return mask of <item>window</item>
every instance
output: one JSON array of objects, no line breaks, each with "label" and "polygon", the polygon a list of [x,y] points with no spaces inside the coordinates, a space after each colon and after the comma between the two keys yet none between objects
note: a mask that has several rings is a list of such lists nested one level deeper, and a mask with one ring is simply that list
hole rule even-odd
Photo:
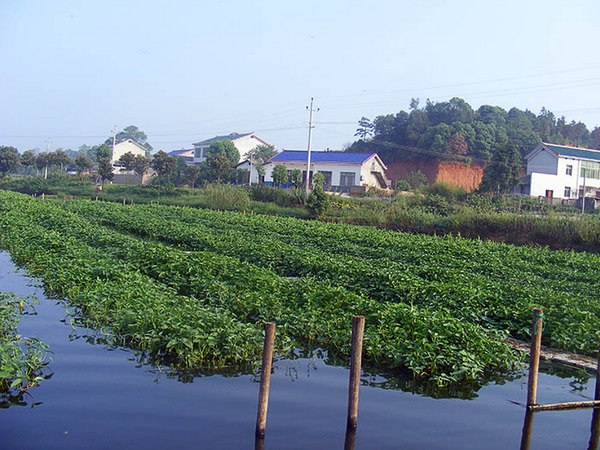
[{"label": "window", "polygon": [[568,186],[564,188],[564,197],[566,198],[570,198],[571,196],[571,187]]},{"label": "window", "polygon": [[340,185],[343,186],[354,186],[355,184],[355,180],[356,174],[353,172],[341,172],[340,175]]},{"label": "window", "polygon": [[600,163],[596,162],[588,161],[582,161],[581,164],[581,174],[580,172],[581,177],[597,179],[600,179]]},{"label": "window", "polygon": [[329,188],[332,184],[332,172],[330,171],[319,171],[324,177],[325,181],[324,183],[324,187]]},{"label": "window", "polygon": [[572,176],[572,174],[573,166],[571,165],[567,165],[566,168],[566,175],[571,176]]}]

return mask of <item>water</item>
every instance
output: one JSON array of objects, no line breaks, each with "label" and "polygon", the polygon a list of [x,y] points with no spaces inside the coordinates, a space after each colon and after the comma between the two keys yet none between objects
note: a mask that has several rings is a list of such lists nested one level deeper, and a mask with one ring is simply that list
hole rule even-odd
[{"label": "water", "polygon": [[[0,412],[0,449],[189,449],[253,449],[258,391],[258,384],[254,375],[190,377],[183,382],[165,369],[138,364],[132,351],[89,344],[83,336],[94,334],[83,328],[74,329],[67,323],[64,305],[45,297],[43,291],[12,264],[7,253],[0,253],[0,290],[26,296],[34,294],[42,303],[35,308],[39,314],[22,318],[21,332],[27,336],[37,336],[49,344],[53,353],[51,366],[54,376],[32,391],[33,401],[43,403],[34,407],[12,407]],[[519,448],[525,413],[526,379],[525,375],[501,385],[491,384],[480,389],[473,400],[438,399],[403,391],[372,386],[387,380],[381,376],[373,378],[366,376],[360,393],[359,422],[355,443],[356,449],[506,449]],[[348,373],[345,367],[329,366],[319,357],[275,362],[271,386],[265,449],[319,449],[344,448]],[[590,436],[592,410],[536,413],[531,438],[531,449],[587,449]],[[594,380],[581,382],[572,376],[564,378],[548,374],[540,374],[538,400],[543,403],[593,399]]]}]

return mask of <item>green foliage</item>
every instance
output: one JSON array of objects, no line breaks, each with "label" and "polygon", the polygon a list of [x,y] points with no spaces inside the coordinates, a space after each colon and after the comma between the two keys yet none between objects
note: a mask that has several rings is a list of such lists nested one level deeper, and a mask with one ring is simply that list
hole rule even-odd
[{"label": "green foliage", "polygon": [[[117,144],[125,141],[130,139],[134,141],[142,146],[146,148],[147,154],[154,148],[147,142],[147,135],[136,126],[131,125],[125,128],[119,132],[115,135],[115,141]],[[108,137],[103,145],[112,146],[113,142],[113,137]]]},{"label": "green foliage", "polygon": [[150,163],[150,167],[156,171],[158,179],[159,185],[165,183],[169,183],[175,174],[176,162],[175,158],[170,156],[165,152],[161,150],[154,155]]},{"label": "green foliage", "polygon": [[409,191],[413,190],[411,185],[408,181],[404,179],[401,179],[396,182],[394,189],[397,191]]},{"label": "green foliage", "polygon": [[228,140],[223,140],[211,144],[207,152],[206,160],[202,164],[202,178],[207,181],[230,182],[235,182],[235,167],[239,161],[239,152],[232,141]]},{"label": "green foliage", "polygon": [[267,185],[253,185],[250,189],[250,193],[253,200],[261,202],[272,202],[280,206],[289,207],[299,206],[299,202],[295,194],[290,190],[277,187],[271,187]]},{"label": "green foliage", "polygon": [[288,180],[288,172],[286,166],[282,164],[278,164],[273,167],[272,172],[272,176],[273,182],[276,186],[280,186],[282,184],[287,182]]},{"label": "green foliage", "polygon": [[507,142],[495,153],[490,163],[486,165],[482,182],[481,190],[485,192],[489,192],[506,193],[511,191],[519,180],[521,163],[521,158],[516,145]]},{"label": "green foliage", "polygon": [[428,184],[428,180],[425,174],[419,170],[410,172],[405,179],[409,184],[412,190],[415,190],[424,185]]},{"label": "green foliage", "polygon": [[19,163],[19,155],[17,149],[13,147],[4,146],[0,146],[0,173],[5,177],[7,173],[12,172],[18,167]]},{"label": "green foliage", "polygon": [[423,186],[421,190],[423,193],[431,195],[436,195],[444,198],[450,201],[460,201],[465,200],[467,195],[464,188],[455,186],[449,183],[442,182],[438,182],[430,185]]},{"label": "green foliage", "polygon": [[313,217],[317,218],[323,215],[328,208],[329,204],[329,196],[324,191],[323,186],[325,182],[325,176],[318,172],[313,177],[313,188],[307,199],[306,207]]},{"label": "green foliage", "polygon": [[35,302],[31,299],[18,297],[13,294],[0,292],[0,407],[8,407],[11,403],[21,401],[24,393],[37,385],[48,376],[47,367],[49,362],[47,345],[38,339],[25,337],[19,334],[17,328],[20,315],[31,312]]},{"label": "green foliage", "polygon": [[217,183],[211,183],[204,186],[202,190],[203,195],[206,200],[206,207],[219,210],[231,210],[244,211],[249,208],[250,201],[250,197],[247,191],[245,190],[229,184]]},{"label": "green foliage", "polygon": [[512,107],[508,112],[498,106],[484,105],[474,111],[470,105],[461,98],[455,97],[447,101],[439,102],[427,101],[426,105],[420,108],[418,100],[411,101],[409,111],[401,111],[397,113],[378,116],[372,121],[364,117],[360,119],[356,135],[358,140],[350,147],[349,151],[377,151],[387,162],[406,158],[415,159],[455,159],[462,160],[467,157],[487,161],[494,157],[507,140],[516,147],[522,157],[528,153],[542,141],[568,145],[600,147],[600,131],[590,133],[584,123],[572,121],[568,124],[564,117],[558,118],[543,107],[538,115]]}]

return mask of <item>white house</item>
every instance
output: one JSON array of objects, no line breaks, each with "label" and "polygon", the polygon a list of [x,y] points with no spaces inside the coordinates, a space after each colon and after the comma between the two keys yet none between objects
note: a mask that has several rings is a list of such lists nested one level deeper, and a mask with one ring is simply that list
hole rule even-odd
[{"label": "white house", "polygon": [[[352,186],[369,186],[381,188],[388,188],[390,183],[385,174],[387,168],[376,153],[354,153],[334,151],[311,151],[310,180],[314,172],[319,172],[324,175],[326,188],[330,190],[345,192],[349,192]],[[307,161],[307,151],[293,151],[285,150],[270,158],[265,164],[265,181],[273,182],[272,172],[275,165],[282,164],[287,168],[289,175],[295,169],[301,170],[303,175],[303,181],[306,177]]]},{"label": "white house", "polygon": [[132,139],[128,139],[115,145],[113,149],[111,160],[115,173],[124,173],[126,172],[122,167],[117,164],[117,161],[125,154],[129,152],[135,156],[139,155],[146,156],[147,149],[133,140]]},{"label": "white house", "polygon": [[563,199],[574,199],[582,197],[585,189],[585,196],[600,197],[600,151],[576,147],[542,143],[526,156],[527,164],[527,175],[522,179],[518,188],[520,193],[534,196]]},{"label": "white house", "polygon": [[272,145],[260,138],[252,132],[250,133],[232,133],[228,135],[216,136],[216,137],[192,144],[194,148],[193,162],[197,164],[206,159],[207,151],[211,144],[225,140],[231,140],[240,153],[240,161],[245,160],[248,152],[259,145]]},{"label": "white house", "polygon": [[251,182],[253,184],[257,184],[261,181],[261,177],[259,174],[255,164],[248,159],[245,159],[239,163],[236,167],[236,169],[241,170],[245,170],[250,172]]}]

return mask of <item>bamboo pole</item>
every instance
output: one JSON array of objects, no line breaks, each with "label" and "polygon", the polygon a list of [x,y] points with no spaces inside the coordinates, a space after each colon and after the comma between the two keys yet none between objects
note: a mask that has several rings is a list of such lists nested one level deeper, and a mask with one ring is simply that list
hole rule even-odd
[{"label": "bamboo pole", "polygon": [[260,386],[258,404],[258,408],[256,426],[256,437],[264,437],[266,428],[266,424],[268,405],[270,382],[275,333],[275,323],[265,323],[265,337],[262,361]]},{"label": "bamboo pole", "polygon": [[527,407],[530,408],[537,403],[537,389],[539,366],[541,342],[544,314],[543,316],[543,309],[533,308],[533,320],[530,352],[528,386],[527,397]]},{"label": "bamboo pole", "polygon": [[[591,433],[589,445],[587,450],[597,450],[599,442],[600,428],[600,409],[594,409],[592,418]],[[599,350],[596,376],[595,395],[595,400],[598,401],[600,400],[600,350]]]},{"label": "bamboo pole", "polygon": [[520,448],[520,450],[530,450],[531,436],[533,428],[534,416],[534,411],[526,410],[523,427]]},{"label": "bamboo pole", "polygon": [[594,400],[592,401],[568,402],[561,403],[547,404],[536,404],[528,406],[529,410],[534,411],[548,411],[567,410],[587,408],[600,408],[600,401]]},{"label": "bamboo pole", "polygon": [[348,406],[347,429],[354,429],[357,427],[358,415],[358,408],[359,392],[361,368],[361,360],[365,318],[362,316],[353,316],[352,321],[352,348],[350,374],[349,389]]},{"label": "bamboo pole", "polygon": [[355,450],[355,448],[356,428],[348,428],[346,432],[344,446],[344,450]]}]

